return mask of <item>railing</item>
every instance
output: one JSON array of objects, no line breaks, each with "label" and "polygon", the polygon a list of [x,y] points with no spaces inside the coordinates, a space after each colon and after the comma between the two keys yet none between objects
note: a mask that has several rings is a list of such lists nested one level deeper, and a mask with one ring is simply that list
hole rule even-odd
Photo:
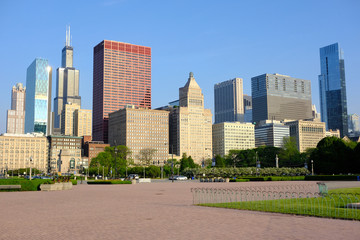
[{"label": "railing", "polygon": [[267,186],[246,187],[232,188],[192,188],[191,191],[193,195],[193,204],[203,206],[218,207],[249,210],[260,211],[285,213],[292,214],[334,218],[338,218],[360,220],[360,209],[354,203],[360,203],[360,194],[342,193],[327,193],[327,187],[322,184],[318,186],[311,184],[297,184],[299,185]]}]

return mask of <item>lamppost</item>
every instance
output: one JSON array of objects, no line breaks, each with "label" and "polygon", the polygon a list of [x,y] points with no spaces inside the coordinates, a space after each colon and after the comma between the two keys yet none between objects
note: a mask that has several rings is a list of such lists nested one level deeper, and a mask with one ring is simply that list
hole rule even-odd
[{"label": "lamppost", "polygon": [[116,180],[117,166],[116,162],[118,150],[116,144],[117,146],[117,142],[115,138],[114,143],[115,146],[114,147],[115,157],[114,162],[115,168],[115,172],[114,177]]},{"label": "lamppost", "polygon": [[260,161],[258,159],[258,154],[256,151],[256,175],[257,177],[259,173],[259,169],[261,166]]},{"label": "lamppost", "polygon": [[171,163],[172,169],[172,182],[174,182],[174,166],[173,151],[173,145],[171,145],[172,152],[171,150],[172,158],[172,165]]},{"label": "lamppost", "polygon": [[276,163],[276,168],[279,168],[278,159],[279,161],[278,156],[276,153],[276,159],[275,157]]},{"label": "lamppost", "polygon": [[80,169],[81,171],[81,185],[83,182],[83,162],[81,162],[80,167],[79,171]]},{"label": "lamppost", "polygon": [[31,174],[32,170],[31,166],[32,164],[33,158],[31,155],[30,160],[30,171],[29,180],[31,180]]},{"label": "lamppost", "polygon": [[312,168],[312,175],[314,175],[314,169],[313,164],[313,160],[311,160]]}]

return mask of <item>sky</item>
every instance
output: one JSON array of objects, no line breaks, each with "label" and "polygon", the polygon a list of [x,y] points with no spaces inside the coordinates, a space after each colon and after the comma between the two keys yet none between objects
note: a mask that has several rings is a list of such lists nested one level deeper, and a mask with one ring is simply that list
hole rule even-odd
[{"label": "sky", "polygon": [[360,85],[358,72],[360,65],[360,0],[282,0],[248,0],[223,0],[219,1],[207,0],[163,0],[117,0],[57,1],[53,0],[35,1],[0,0],[0,43],[1,47],[0,70],[0,133],[6,132],[6,112],[11,106],[11,87],[20,82],[26,85],[26,69],[36,57],[47,58],[53,69],[53,89],[52,98],[55,98],[56,70],[61,65],[61,51],[65,44],[66,25],[71,25],[72,45],[74,49],[74,67],[80,70],[80,93],[83,109],[92,109],[93,47],[105,39],[152,47],[152,108],[165,105],[169,102],[178,99],[179,88],[184,86],[188,78],[189,72],[193,72],[196,80],[203,91],[206,108],[214,109],[214,84],[239,77],[244,79],[244,94],[251,95],[251,78],[266,73],[277,73],[312,81],[312,101],[320,112],[319,100],[318,77],[320,70],[319,48],[337,42],[344,51],[348,112],[360,114],[360,107],[358,96]]}]

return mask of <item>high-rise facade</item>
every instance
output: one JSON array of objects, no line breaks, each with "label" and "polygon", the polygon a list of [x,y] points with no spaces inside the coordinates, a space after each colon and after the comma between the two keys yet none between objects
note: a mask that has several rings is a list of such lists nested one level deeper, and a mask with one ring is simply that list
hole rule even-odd
[{"label": "high-rise facade", "polygon": [[224,156],[228,154],[230,150],[243,150],[255,148],[255,143],[254,126],[252,123],[230,122],[223,122],[221,123],[213,124],[212,127],[213,154],[216,155]]},{"label": "high-rise facade", "polygon": [[251,78],[252,96],[252,101],[253,107],[252,109],[253,117],[252,121],[256,123],[260,122],[262,120],[278,120],[291,119],[293,120],[308,119],[312,118],[311,84],[309,80],[305,80],[291,77],[289,76],[277,74],[265,74]]},{"label": "high-rise facade", "polygon": [[167,160],[169,156],[169,112],[164,110],[155,110],[140,108],[135,108],[133,105],[109,114],[109,133],[109,142],[112,146],[117,145],[126,145],[131,150],[131,157],[137,164],[142,158],[141,152],[147,149],[150,149],[155,151],[151,159],[152,161],[163,162]]},{"label": "high-rise facade", "polygon": [[47,135],[51,134],[53,126],[53,122],[51,110],[51,100],[52,78],[52,69],[48,64],[48,60],[40,58],[36,58],[27,69],[26,88],[25,125],[25,133],[38,132],[42,132]]},{"label": "high-rise facade", "polygon": [[169,124],[170,128],[170,153],[174,153],[175,155],[180,156],[184,153],[192,157],[195,162],[200,164],[204,160],[208,159],[212,157],[212,115],[210,109],[204,109],[204,98],[201,89],[195,80],[193,73],[190,73],[188,80],[184,87],[179,89],[179,107],[173,107],[170,111],[170,120]]},{"label": "high-rise facade", "polygon": [[263,120],[265,121],[260,121],[258,125],[255,128],[255,143],[256,147],[265,146],[270,146],[282,148],[284,145],[284,137],[289,137],[290,132],[289,131],[289,126],[284,124],[279,121],[273,120]]},{"label": "high-rise facade", "polygon": [[[16,170],[22,168],[29,168],[31,167],[46,172],[48,168],[48,158],[49,154],[48,143],[47,139],[42,133],[22,134],[14,134],[6,133],[0,136],[0,169],[5,170]],[[29,159],[32,158],[32,161]]]},{"label": "high-rise facade", "polygon": [[61,114],[63,110],[65,105],[70,103],[75,104],[81,106],[81,98],[79,95],[79,71],[73,67],[73,47],[71,46],[70,35],[70,27],[66,34],[66,42],[65,46],[62,50],[62,56],[61,67],[57,69],[56,95],[54,102],[54,115],[55,113],[54,126],[56,128],[61,128]]},{"label": "high-rise facade", "polygon": [[360,132],[360,127],[359,116],[356,114],[351,114],[348,116],[349,120],[348,118],[349,131],[351,130],[352,133],[356,133]]},{"label": "high-rise facade", "polygon": [[91,134],[92,120],[92,111],[90,110],[85,109],[81,109],[79,105],[75,104],[66,104],[62,112],[61,117],[62,122],[61,123],[61,134],[69,136],[79,136],[79,137],[92,135]]},{"label": "high-rise facade", "polygon": [[252,97],[248,95],[244,94],[243,100],[244,102],[244,122],[251,122],[252,124]]},{"label": "high-rise facade", "polygon": [[338,42],[325,47],[320,48],[320,62],[321,74],[319,75],[320,109],[322,122],[326,122],[326,129],[339,129],[342,137],[348,134],[348,126],[347,103],[346,92],[345,73],[344,60],[341,48],[339,47]]},{"label": "high-rise facade", "polygon": [[234,79],[215,84],[214,87],[215,114],[215,123],[226,122],[226,121],[231,122],[237,121],[244,122],[244,116],[243,93],[243,79],[239,78],[234,78]]},{"label": "high-rise facade", "polygon": [[296,121],[288,122],[284,123],[289,126],[290,133],[290,137],[294,137],[296,141],[297,147],[299,151],[300,152],[304,152],[309,148],[316,148],[317,145],[326,135],[325,123],[324,122],[308,120],[298,120]]},{"label": "high-rise facade", "polygon": [[127,105],[133,105],[137,107],[147,108],[151,109],[151,48],[148,47],[113,41],[105,40],[94,47],[93,82],[93,140],[108,142],[108,114],[123,108]]},{"label": "high-rise facade", "polygon": [[25,119],[25,99],[26,89],[21,83],[17,83],[17,85],[12,87],[11,104],[11,109],[7,111],[7,133],[13,133],[22,134],[24,133]]}]

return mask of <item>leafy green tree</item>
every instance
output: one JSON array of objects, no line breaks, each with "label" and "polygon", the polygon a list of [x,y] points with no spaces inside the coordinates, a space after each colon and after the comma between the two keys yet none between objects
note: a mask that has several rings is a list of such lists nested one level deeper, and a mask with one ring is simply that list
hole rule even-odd
[{"label": "leafy green tree", "polygon": [[219,155],[216,155],[215,158],[215,166],[220,168],[224,168],[225,166],[225,159]]},{"label": "leafy green tree", "polygon": [[261,162],[261,167],[276,167],[276,155],[279,155],[281,150],[281,148],[279,148],[271,146],[260,146],[262,147],[258,147],[256,150],[258,154],[259,161]]},{"label": "leafy green tree", "polygon": [[279,165],[286,167],[299,167],[304,165],[304,163],[301,156],[297,146],[296,139],[293,137],[284,137],[284,148],[280,151],[279,158]]},{"label": "leafy green tree", "polygon": [[354,164],[356,162],[352,160],[353,150],[349,147],[348,147],[342,139],[335,137],[326,137],[319,142],[315,151],[311,153],[311,158],[314,162],[314,172],[322,174],[334,174],[352,172],[354,171]]}]

